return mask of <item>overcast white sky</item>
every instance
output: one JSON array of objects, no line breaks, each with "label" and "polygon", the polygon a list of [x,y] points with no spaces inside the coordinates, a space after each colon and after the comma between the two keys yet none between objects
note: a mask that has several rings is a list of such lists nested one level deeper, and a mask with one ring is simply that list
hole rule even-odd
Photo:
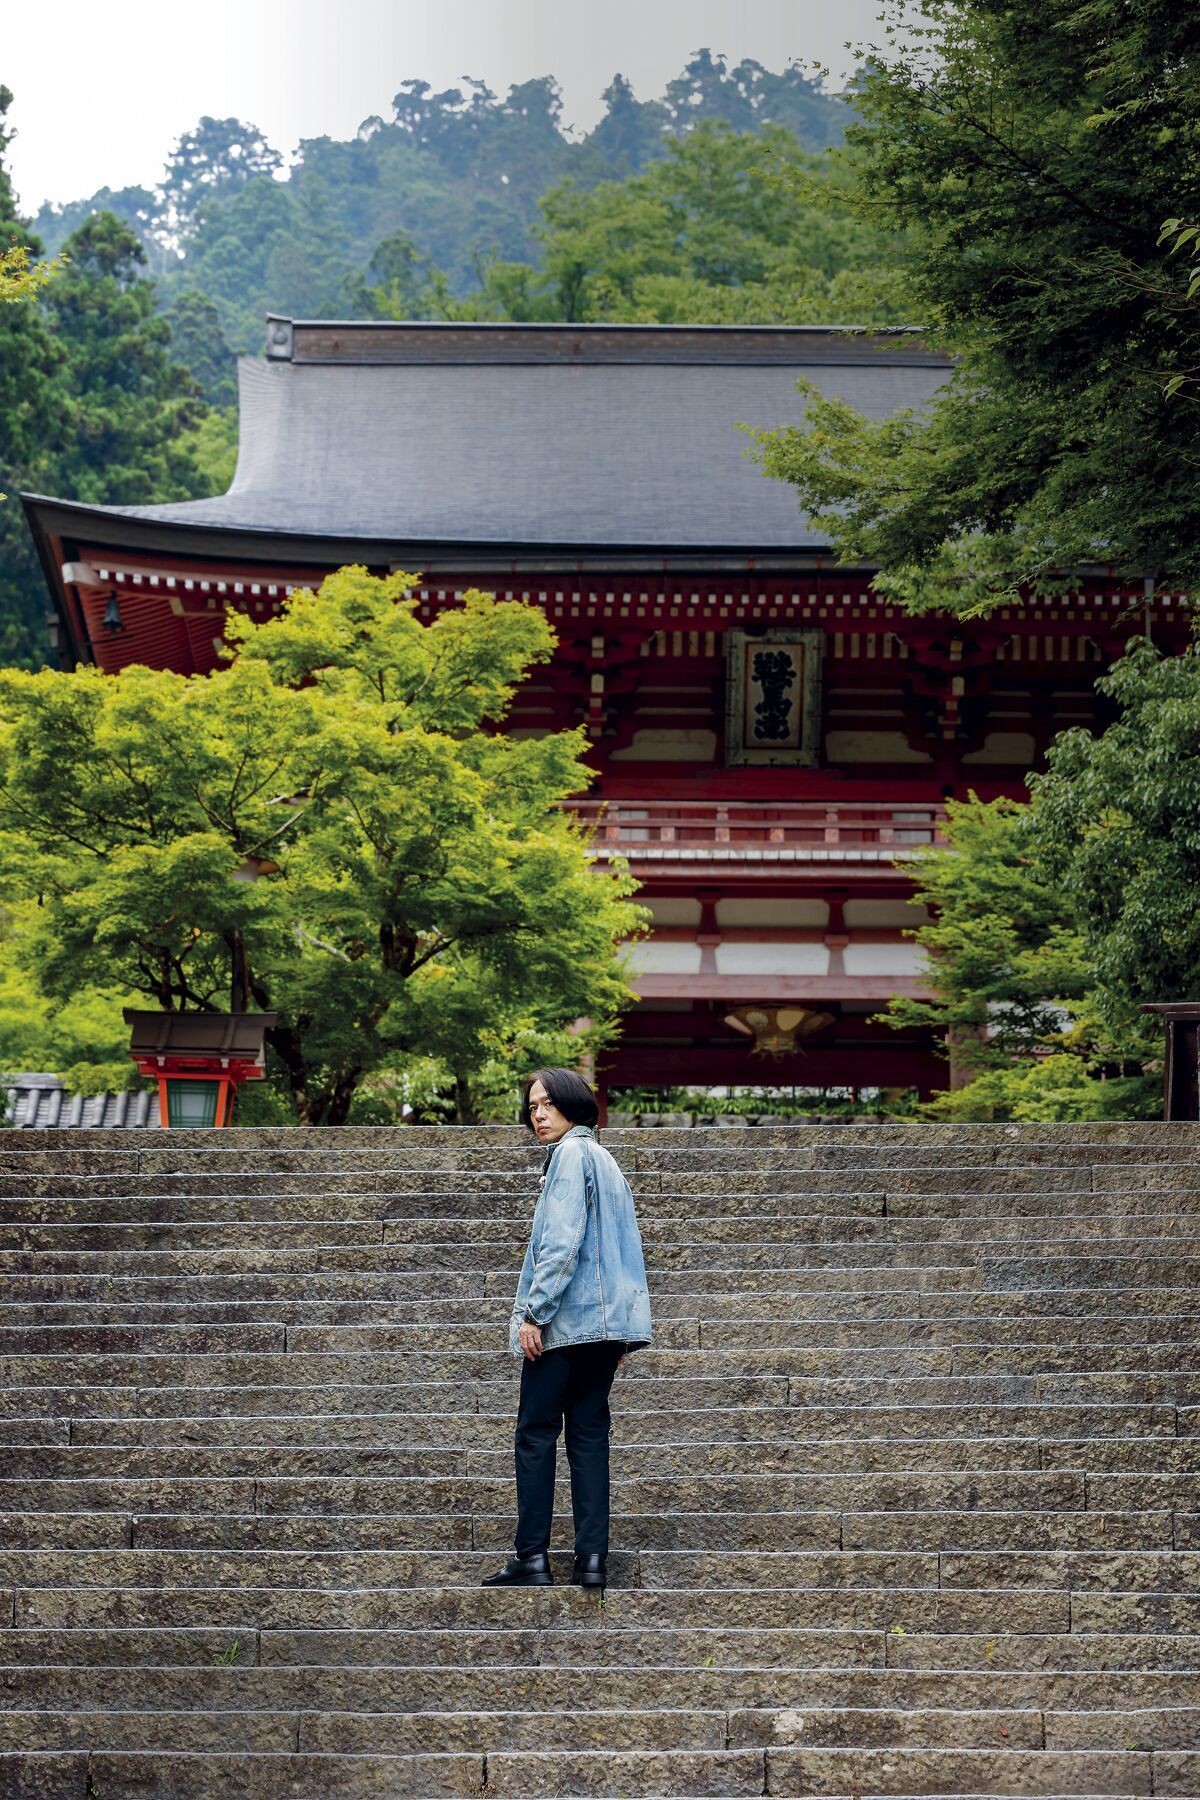
[{"label": "overcast white sky", "polygon": [[100,186],[155,185],[172,142],[204,113],[253,121],[287,154],[303,136],[348,136],[373,112],[389,117],[391,97],[405,78],[424,78],[442,88],[464,75],[478,76],[502,94],[512,82],[553,73],[564,88],[564,120],[584,130],[599,117],[601,91],[617,69],[628,76],[642,99],[659,93],[693,50],[703,45],[736,61],[748,55],[773,68],[820,61],[840,77],[853,63],[843,46],[871,37],[879,0],[269,0],[206,0],[202,7],[173,0],[49,0],[21,7],[9,0],[0,23],[0,83],[13,90],[11,168],[23,211],[88,195]]}]

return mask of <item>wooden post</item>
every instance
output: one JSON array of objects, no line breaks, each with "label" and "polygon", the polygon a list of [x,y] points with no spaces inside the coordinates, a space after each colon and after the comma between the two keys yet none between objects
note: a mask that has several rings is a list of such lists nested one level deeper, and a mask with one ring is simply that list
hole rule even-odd
[{"label": "wooden post", "polygon": [[1162,1017],[1165,1030],[1164,1063],[1163,1068],[1164,1120],[1200,1121],[1200,1002],[1179,1002],[1167,1004],[1145,1004],[1139,1010]]}]

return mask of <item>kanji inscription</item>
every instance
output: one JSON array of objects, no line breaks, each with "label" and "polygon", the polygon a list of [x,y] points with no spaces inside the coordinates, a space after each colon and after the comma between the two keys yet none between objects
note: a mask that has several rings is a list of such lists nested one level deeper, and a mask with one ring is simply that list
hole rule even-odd
[{"label": "kanji inscription", "polygon": [[730,763],[813,764],[818,757],[820,724],[820,670],[823,639],[820,632],[780,629],[762,637],[735,630],[727,635],[726,761]]},{"label": "kanji inscription", "polygon": [[792,736],[791,720],[796,707],[797,697],[790,691],[795,687],[796,673],[792,657],[786,650],[758,650],[752,654],[751,690],[762,696],[755,702],[752,735],[759,742],[787,742]]}]

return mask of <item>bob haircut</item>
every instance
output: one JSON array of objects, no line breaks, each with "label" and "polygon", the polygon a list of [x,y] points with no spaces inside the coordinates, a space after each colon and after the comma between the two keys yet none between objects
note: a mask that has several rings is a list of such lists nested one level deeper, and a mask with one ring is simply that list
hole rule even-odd
[{"label": "bob haircut", "polygon": [[532,1131],[530,1092],[533,1085],[540,1081],[553,1105],[574,1124],[595,1127],[599,1116],[599,1108],[593,1091],[578,1073],[564,1068],[545,1068],[536,1071],[528,1077],[523,1086],[519,1117],[521,1123]]}]

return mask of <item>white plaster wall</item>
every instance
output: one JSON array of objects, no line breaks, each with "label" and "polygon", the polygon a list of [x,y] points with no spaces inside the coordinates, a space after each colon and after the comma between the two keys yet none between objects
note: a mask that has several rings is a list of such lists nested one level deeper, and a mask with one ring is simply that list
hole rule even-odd
[{"label": "white plaster wall", "polygon": [[612,753],[610,761],[626,760],[631,761],[712,762],[716,755],[716,736],[714,732],[702,730],[660,730],[644,729],[635,731],[631,744]]},{"label": "white plaster wall", "polygon": [[718,925],[723,928],[742,927],[796,929],[826,927],[829,909],[826,902],[816,899],[783,897],[779,898],[729,897],[717,902],[716,914]]},{"label": "white plaster wall", "polygon": [[933,759],[929,754],[913,749],[901,731],[854,731],[832,730],[826,733],[825,746],[826,760],[832,764],[844,763],[929,764]]},{"label": "white plaster wall", "polygon": [[1032,734],[1024,732],[993,731],[987,733],[980,749],[966,754],[961,759],[963,763],[977,766],[990,764],[1005,765],[1013,764],[1027,766],[1033,763],[1035,755],[1035,743]]},{"label": "white plaster wall", "polygon": [[901,943],[897,944],[851,944],[843,951],[846,974],[853,976],[917,976],[925,973],[926,965],[924,954],[915,944]]},{"label": "white plaster wall", "polygon": [[896,899],[853,898],[844,903],[844,916],[847,927],[851,929],[914,929],[929,917],[927,907]]},{"label": "white plaster wall", "polygon": [[667,926],[699,927],[701,915],[701,906],[698,900],[681,896],[658,896],[644,902],[639,895],[638,902],[649,907],[656,925]]},{"label": "white plaster wall", "polygon": [[822,944],[767,943],[724,943],[715,948],[717,972],[722,975],[825,975],[828,971],[830,951]]}]

